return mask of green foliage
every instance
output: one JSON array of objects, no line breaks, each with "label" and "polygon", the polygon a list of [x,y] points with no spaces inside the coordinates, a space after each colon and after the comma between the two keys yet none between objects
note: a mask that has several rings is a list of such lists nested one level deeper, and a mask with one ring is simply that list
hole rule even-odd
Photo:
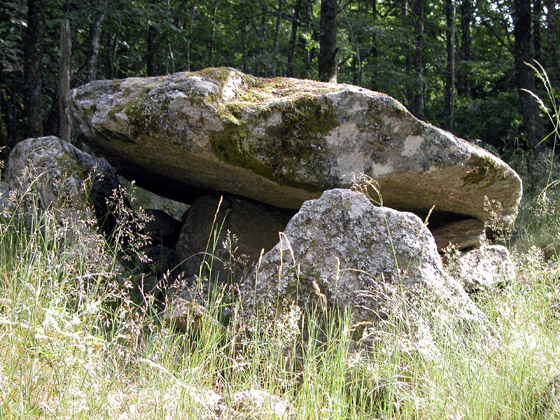
[{"label": "green foliage", "polygon": [[[285,0],[280,11],[280,2],[238,0],[222,2],[216,0],[155,2],[147,0],[121,0],[105,2],[101,0],[75,1],[50,0],[46,2],[47,15],[43,67],[44,124],[46,133],[56,133],[59,38],[60,20],[70,18],[73,33],[72,86],[84,84],[94,20],[99,13],[104,14],[97,69],[97,78],[117,78],[146,75],[149,60],[158,74],[222,66],[233,67],[258,76],[281,76],[286,74],[290,40],[296,0]],[[338,40],[339,82],[350,83],[387,93],[408,105],[409,92],[418,91],[421,81],[425,87],[425,120],[445,127],[444,91],[446,60],[446,26],[443,2],[426,1],[424,62],[425,70],[422,80],[407,64],[407,55],[414,54],[415,36],[412,18],[405,18],[399,2],[354,0],[340,3]],[[512,1],[476,1],[471,30],[471,55],[464,61],[457,52],[457,74],[470,90],[457,90],[454,132],[468,139],[480,139],[501,149],[526,146],[520,131],[520,117],[513,62]],[[9,0],[0,5],[0,90],[4,91],[6,99],[0,102],[0,113],[9,128],[8,115],[13,115],[18,132],[21,131],[22,73],[22,49],[26,24],[26,8],[24,2]],[[303,0],[299,13],[293,67],[294,77],[317,78],[320,2]],[[459,6],[456,21],[457,50],[462,49],[461,10]],[[541,39],[541,51],[548,51],[548,36]],[[557,63],[547,63],[546,68],[558,73]],[[543,35],[546,22],[542,16]],[[371,8],[376,3],[376,14]]]}]

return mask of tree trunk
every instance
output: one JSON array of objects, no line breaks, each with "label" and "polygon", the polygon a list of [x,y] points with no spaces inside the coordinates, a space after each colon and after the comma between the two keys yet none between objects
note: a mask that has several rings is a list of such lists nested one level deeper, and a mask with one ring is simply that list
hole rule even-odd
[{"label": "tree trunk", "polygon": [[[7,146],[12,147],[15,143],[15,120],[12,105],[7,93],[9,91],[7,86],[0,90],[0,99],[2,112],[5,117],[5,122],[6,136],[5,141],[0,146]],[[0,73],[0,79],[2,76]]]},{"label": "tree trunk", "polygon": [[[375,29],[372,31],[370,52],[374,60],[377,58],[378,54],[378,42],[376,33]],[[374,28],[376,24],[377,24],[377,18],[378,14],[377,9],[377,2],[378,1],[374,0],[372,2],[372,24]]]},{"label": "tree trunk", "polygon": [[447,120],[447,129],[451,131],[453,130],[454,120],[454,103],[455,73],[455,30],[456,8],[455,0],[445,0],[445,5],[447,32],[446,41],[447,56],[446,77],[446,81],[444,97],[445,107],[445,113]]},{"label": "tree trunk", "polygon": [[416,87],[413,94],[413,113],[417,118],[422,119],[424,118],[424,97],[425,93],[424,70],[424,56],[425,36],[424,32],[425,20],[425,0],[415,0],[414,7],[415,46],[414,67],[417,80]]},{"label": "tree trunk", "polygon": [[67,97],[70,87],[70,70],[71,48],[71,40],[70,23],[69,19],[66,19],[61,22],[60,47],[59,86],[59,137],[64,140],[70,141],[71,137],[71,128],[66,117],[67,101]]},{"label": "tree trunk", "polygon": [[[312,16],[313,0],[306,0],[306,25],[307,23],[306,31],[309,36],[312,36]],[[314,53],[314,49],[310,48],[306,48],[306,74],[309,78],[311,71],[311,64],[313,60]]]},{"label": "tree trunk", "polygon": [[299,25],[300,12],[301,8],[302,0],[296,0],[294,7],[290,39],[289,44],[287,63],[287,69],[286,74],[289,78],[294,76],[293,65],[297,37],[297,33]]},{"label": "tree trunk", "polygon": [[197,1],[193,0],[190,19],[188,34],[188,38],[186,48],[186,69],[187,71],[191,71],[190,53],[191,49],[193,35],[194,19],[196,12],[196,7]]},{"label": "tree trunk", "polygon": [[150,24],[148,30],[146,41],[146,55],[145,59],[146,63],[146,72],[147,76],[156,76],[158,72],[157,69],[156,57],[157,45],[156,41],[157,33],[157,28]]},{"label": "tree trunk", "polygon": [[102,24],[106,14],[106,1],[104,1],[99,4],[99,9],[96,15],[93,26],[91,29],[90,44],[90,52],[87,60],[86,73],[86,83],[96,79],[97,62],[98,60],[102,30]]},{"label": "tree trunk", "polygon": [[45,4],[44,0],[28,0],[28,16],[24,47],[24,128],[26,137],[41,137],[43,132],[41,106],[41,87],[42,83],[41,74],[41,64],[43,48],[43,42],[45,26]]},{"label": "tree trunk", "polygon": [[471,28],[474,10],[472,0],[462,0],[460,8],[461,20],[461,44],[458,52],[460,65],[458,70],[457,79],[457,90],[459,94],[470,95],[470,85],[468,63],[471,58]]},{"label": "tree trunk", "polygon": [[254,72],[255,76],[267,76],[266,72],[268,69],[263,65],[264,69],[261,73],[261,61],[263,61],[265,53],[265,43],[267,16],[267,10],[266,5],[263,5],[261,9],[261,19],[259,33],[260,42],[259,57],[260,59],[255,61],[255,70]]},{"label": "tree trunk", "polygon": [[[157,57],[157,53],[158,47],[157,42],[158,28],[154,25],[154,21],[149,22],[147,34],[146,39],[146,53],[145,57],[146,67],[146,72],[147,76],[156,76],[158,73]],[[154,7],[161,0],[154,0]]]},{"label": "tree trunk", "polygon": [[215,0],[214,3],[213,8],[211,32],[211,37],[208,46],[208,57],[209,67],[210,67],[214,66],[213,55],[215,36],[218,5],[218,0]]},{"label": "tree trunk", "polygon": [[338,0],[321,0],[320,27],[320,45],[318,69],[319,75],[319,80],[326,82],[331,82],[336,83],[337,79],[337,38],[338,16]]},{"label": "tree trunk", "polygon": [[533,70],[525,64],[532,62],[531,49],[531,0],[515,0],[513,13],[514,31],[514,49],[515,71],[523,121],[524,130],[526,134],[529,148],[533,151],[535,155],[545,149],[544,143],[540,143],[543,137],[544,132],[542,122],[539,117],[539,110],[538,105],[534,97],[524,90],[535,92],[535,81]]},{"label": "tree trunk", "polygon": [[401,7],[401,17],[405,28],[406,40],[404,47],[405,69],[405,84],[406,88],[405,95],[408,109],[412,111],[413,104],[414,100],[413,93],[412,68],[413,70],[413,50],[410,45],[408,33],[411,27],[410,9],[408,0],[402,0]]},{"label": "tree trunk", "polygon": [[273,65],[272,71],[272,75],[276,77],[276,70],[279,52],[279,37],[281,21],[284,0],[279,0],[279,5],[276,22],[275,26],[274,45],[274,56],[272,61]]},{"label": "tree trunk", "polygon": [[546,18],[547,26],[547,56],[546,65],[547,63],[549,77],[553,85],[556,86],[559,79],[557,49],[557,37],[556,14],[556,6],[557,0],[546,0],[547,14]]},{"label": "tree trunk", "polygon": [[118,50],[119,32],[118,29],[114,34],[108,37],[107,54],[107,69],[108,67],[107,76],[108,79],[113,79],[115,71],[115,58]]},{"label": "tree trunk", "polygon": [[243,56],[243,61],[242,68],[243,72],[248,73],[248,55],[247,32],[247,22],[246,3],[242,1],[241,8],[241,22],[242,26],[241,31],[242,40]]},{"label": "tree trunk", "polygon": [[533,7],[533,43],[534,59],[540,62],[541,60],[541,27],[542,7],[541,0],[534,0]]}]

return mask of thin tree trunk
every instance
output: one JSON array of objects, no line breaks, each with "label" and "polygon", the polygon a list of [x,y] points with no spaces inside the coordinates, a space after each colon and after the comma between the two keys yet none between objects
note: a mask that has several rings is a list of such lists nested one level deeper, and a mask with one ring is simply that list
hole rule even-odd
[{"label": "thin tree trunk", "polygon": [[[353,64],[353,70],[355,71],[354,82],[355,85],[361,86],[362,70],[362,62],[360,50],[360,45],[359,40],[355,37],[353,29],[350,21],[344,10],[345,9],[341,9],[345,20],[348,26],[349,33],[352,44],[355,44],[356,48],[356,60]],[[357,70],[355,65],[355,64],[357,64]]]},{"label": "thin tree trunk", "polygon": [[157,29],[154,25],[149,25],[148,30],[146,41],[146,55],[145,59],[146,63],[146,71],[147,76],[156,76],[158,73],[157,69],[156,56],[157,47],[156,42],[157,33]]},{"label": "thin tree trunk", "polygon": [[272,71],[272,75],[276,77],[276,66],[278,58],[279,50],[279,39],[281,20],[284,0],[279,0],[279,5],[277,17],[275,26],[274,45],[274,56],[272,61],[273,65]]},{"label": "thin tree trunk", "polygon": [[470,85],[468,63],[471,58],[471,27],[474,13],[472,0],[462,0],[460,8],[461,20],[461,42],[459,50],[459,60],[460,64],[457,76],[457,90],[459,94],[470,95]]},{"label": "thin tree trunk", "polygon": [[242,1],[241,8],[241,21],[242,25],[241,32],[242,39],[243,57],[243,61],[242,68],[243,72],[248,73],[248,54],[247,31],[247,24],[246,3]]},{"label": "thin tree trunk", "polygon": [[71,128],[66,117],[67,101],[67,97],[70,87],[70,70],[71,48],[71,40],[70,23],[69,19],[64,19],[61,23],[60,46],[61,55],[60,55],[59,78],[59,137],[64,140],[70,141],[71,137]]},{"label": "thin tree trunk", "polygon": [[45,4],[44,0],[28,0],[28,14],[27,27],[24,46],[24,117],[25,135],[29,137],[41,137],[43,132],[42,121],[41,104],[42,100],[41,95],[41,87],[42,83],[41,72],[41,64],[43,49],[43,44],[45,25]]},{"label": "thin tree trunk", "polygon": [[22,108],[18,98],[17,92],[19,91],[20,85],[18,82],[18,78],[14,77],[11,77],[10,97],[11,101],[13,118],[12,122],[13,124],[10,130],[8,128],[8,132],[13,134],[8,144],[11,147],[15,146],[19,140],[18,131],[18,120],[17,116],[22,114]]},{"label": "thin tree trunk", "polygon": [[456,8],[455,0],[446,0],[445,4],[447,31],[446,43],[447,55],[445,96],[444,100],[445,104],[445,113],[447,120],[447,130],[453,130],[454,120],[454,103],[455,73],[455,30]]},{"label": "thin tree trunk", "polygon": [[290,39],[289,44],[287,63],[287,69],[286,74],[289,78],[294,76],[293,65],[296,45],[298,26],[299,28],[299,22],[302,0],[296,0],[294,7]]},{"label": "thin tree trunk", "polygon": [[209,53],[208,59],[209,65],[211,68],[214,64],[213,59],[213,53],[215,37],[216,27],[217,14],[218,4],[218,0],[214,1],[212,18],[211,37],[208,46],[208,55]]},{"label": "thin tree trunk", "polygon": [[408,108],[412,111],[414,99],[413,92],[412,72],[413,66],[413,51],[408,41],[409,37],[408,34],[412,29],[409,4],[408,0],[402,0],[401,7],[401,17],[403,22],[403,26],[408,29],[404,48],[405,66],[405,78],[406,90],[405,95]]},{"label": "thin tree trunk", "polygon": [[[171,43],[168,39],[168,53],[171,66],[171,73],[175,73],[175,59],[174,54]],[[166,69],[166,73],[169,73],[167,67]]]},{"label": "thin tree trunk", "polygon": [[377,23],[377,18],[378,14],[377,7],[377,2],[378,1],[374,0],[372,2],[372,10],[371,8],[372,16],[372,24],[374,29],[372,31],[371,40],[371,44],[370,53],[372,57],[373,55],[374,62],[377,58],[378,54],[378,43],[377,36],[375,30],[375,26]]},{"label": "thin tree trunk", "polygon": [[531,49],[531,0],[514,0],[514,6],[513,16],[514,26],[514,48],[515,70],[524,128],[527,138],[529,148],[532,150],[535,156],[540,152],[545,150],[545,144],[539,142],[542,140],[544,131],[542,123],[539,117],[539,110],[538,105],[534,97],[526,91],[535,92],[535,78],[532,69],[525,64],[532,62]]},{"label": "thin tree trunk", "polygon": [[[312,36],[312,16],[313,0],[306,0],[306,20],[307,26],[306,30],[309,36]],[[313,59],[313,48],[306,48],[306,74],[309,78],[311,71],[311,66]]]},{"label": "thin tree trunk", "polygon": [[266,76],[266,74],[261,74],[261,61],[263,60],[265,52],[265,44],[266,22],[266,17],[267,13],[266,5],[263,5],[261,12],[262,13],[261,18],[259,34],[260,41],[259,58],[255,64],[255,76]]},{"label": "thin tree trunk", "polygon": [[549,78],[555,87],[559,79],[558,65],[557,42],[556,8],[557,0],[546,0],[547,14],[546,18],[547,26],[547,56],[546,65],[547,63]]},{"label": "thin tree trunk", "polygon": [[414,110],[413,112],[417,118],[422,119],[424,118],[424,98],[425,92],[424,69],[424,56],[425,36],[424,32],[425,20],[425,0],[416,0],[414,9],[415,15],[415,30],[416,44],[414,64],[414,68],[418,82],[413,97]]},{"label": "thin tree trunk", "polygon": [[97,62],[98,60],[102,30],[102,24],[105,18],[106,12],[105,12],[107,4],[105,0],[99,4],[99,9],[96,15],[93,26],[91,29],[90,44],[90,52],[87,60],[86,73],[86,83],[96,79]]},{"label": "thin tree trunk", "polygon": [[190,55],[192,42],[194,22],[194,18],[196,13],[196,4],[197,4],[196,0],[193,0],[190,19],[188,34],[188,38],[186,48],[186,70],[191,72],[191,68]]},{"label": "thin tree trunk", "polygon": [[534,0],[533,7],[533,43],[534,59],[540,62],[541,60],[541,25],[542,9],[542,5],[541,0]]},{"label": "thin tree trunk", "polygon": [[[147,76],[155,76],[158,74],[157,57],[157,38],[158,30],[156,26],[154,26],[153,22],[150,22],[148,28],[146,40],[146,53],[145,57],[146,67],[146,72]],[[153,2],[156,6],[159,0],[156,0]]]},{"label": "thin tree trunk", "polygon": [[5,118],[6,142],[3,146],[13,147],[17,142],[17,124],[18,102],[14,92],[17,92],[17,81],[21,76],[16,75],[14,70],[10,71],[0,71],[0,92],[0,100],[2,112]]},{"label": "thin tree trunk", "polygon": [[108,41],[109,39],[107,51],[108,69],[108,78],[113,80],[115,72],[115,60],[118,49],[119,34],[118,29],[113,36],[109,36]]},{"label": "thin tree trunk", "polygon": [[6,139],[5,143],[1,144],[1,146],[13,146],[15,143],[15,125],[15,120],[13,112],[12,104],[7,95],[8,88],[7,85],[4,89],[0,89],[0,101],[2,105],[2,110],[5,117]]},{"label": "thin tree trunk", "polygon": [[320,45],[318,69],[319,71],[319,80],[325,82],[331,82],[336,83],[337,79],[337,51],[338,53],[337,42],[338,12],[338,0],[321,0],[320,27]]}]

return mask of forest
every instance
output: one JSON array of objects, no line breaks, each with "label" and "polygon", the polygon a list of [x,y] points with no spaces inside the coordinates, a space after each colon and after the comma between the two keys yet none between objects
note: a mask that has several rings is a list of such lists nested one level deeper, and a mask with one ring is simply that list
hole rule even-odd
[{"label": "forest", "polygon": [[[407,419],[560,419],[560,165],[556,150],[560,132],[559,0],[0,0],[0,162],[0,271],[0,419],[332,419],[336,420]],[[202,70],[211,67],[230,67],[261,78],[286,77],[355,85],[392,96],[426,124],[406,113],[395,100],[360,89],[282,79],[246,85],[242,102],[217,103],[234,71],[212,70],[189,76],[119,82],[114,80]],[[106,158],[92,156],[72,145],[90,139],[88,146]],[[485,148],[504,159],[445,134],[438,126]],[[201,84],[192,90],[162,84],[178,81],[189,87],[192,79]],[[275,96],[261,110],[252,100]],[[166,194],[175,189],[177,202],[151,193]],[[73,128],[68,126],[65,110],[72,111]],[[90,125],[100,114],[108,124]],[[363,175],[343,184],[349,172]],[[312,102],[305,86],[314,86]]]},{"label": "forest", "polygon": [[553,88],[558,86],[560,74],[557,48],[558,0],[277,0],[27,0],[5,0],[0,5],[0,143],[9,148],[26,137],[59,133],[63,105],[59,88],[65,84],[76,87],[93,80],[158,75],[223,66],[232,67],[256,76],[267,77],[286,76],[352,84],[389,94],[401,102],[416,116],[468,140],[491,145],[501,153],[534,152],[547,147],[542,140],[550,130],[535,98],[526,91],[542,93],[543,87],[527,63],[540,63],[546,71]]}]

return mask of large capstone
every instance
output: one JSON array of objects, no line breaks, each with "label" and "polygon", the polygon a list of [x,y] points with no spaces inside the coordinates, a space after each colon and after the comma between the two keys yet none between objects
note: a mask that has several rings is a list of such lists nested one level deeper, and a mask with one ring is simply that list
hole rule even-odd
[{"label": "large capstone", "polygon": [[398,102],[389,96],[354,86],[284,78],[267,79],[252,77],[227,67],[156,77],[95,81],[71,91],[69,112],[74,130],[82,140],[102,154],[125,176],[162,195],[188,202],[208,191],[228,192],[280,207],[298,209],[305,200],[318,198],[323,190],[350,187],[354,175],[364,173],[378,181],[385,206],[425,214],[435,205],[435,214],[450,215],[450,220],[473,218],[486,222],[494,217],[507,226],[513,222],[522,193],[520,178],[509,166],[488,152],[445,131],[416,119]]}]

